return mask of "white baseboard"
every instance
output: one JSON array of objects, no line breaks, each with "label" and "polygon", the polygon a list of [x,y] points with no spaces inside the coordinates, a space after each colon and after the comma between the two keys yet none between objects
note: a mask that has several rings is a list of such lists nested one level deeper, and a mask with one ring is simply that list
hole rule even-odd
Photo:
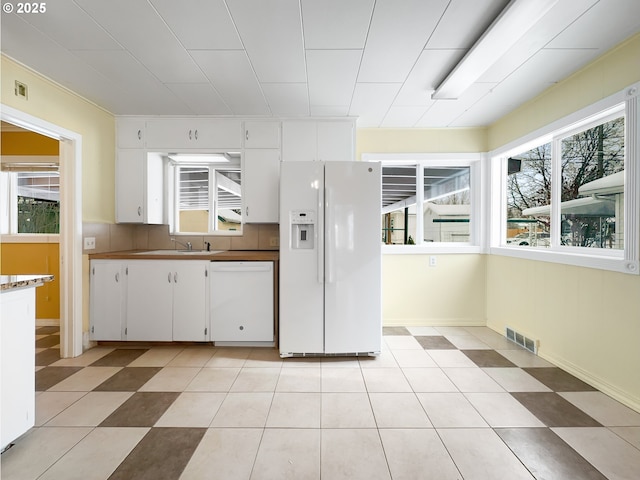
[{"label": "white baseboard", "polygon": [[457,327],[476,326],[487,326],[485,318],[453,318],[445,319],[431,318],[427,319],[421,318],[383,318],[383,327],[399,326],[412,327],[426,326],[431,327],[459,326]]}]

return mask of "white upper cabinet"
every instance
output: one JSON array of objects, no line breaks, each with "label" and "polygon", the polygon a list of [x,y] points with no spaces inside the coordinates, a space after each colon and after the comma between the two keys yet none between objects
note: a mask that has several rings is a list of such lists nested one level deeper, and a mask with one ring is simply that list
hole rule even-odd
[{"label": "white upper cabinet", "polygon": [[144,148],[145,140],[145,119],[136,118],[118,117],[116,125],[117,130],[116,134],[117,138],[117,148]]},{"label": "white upper cabinet", "polygon": [[140,149],[121,149],[116,152],[116,223],[131,223],[162,224],[164,217],[163,200],[164,178],[164,170],[162,157],[158,154],[147,153]]},{"label": "white upper cabinet", "polygon": [[243,223],[279,223],[279,189],[280,167],[280,149],[248,149],[244,151],[242,180],[243,184]]},{"label": "white upper cabinet", "polygon": [[267,148],[280,149],[280,122],[270,121],[248,121],[244,123],[244,148]]},{"label": "white upper cabinet", "polygon": [[354,124],[352,120],[338,121],[299,121],[284,121],[282,129],[282,161],[351,161],[355,159],[354,146]]},{"label": "white upper cabinet", "polygon": [[242,120],[230,119],[183,118],[158,118],[148,120],[146,124],[146,147],[151,150],[158,149],[242,149]]}]

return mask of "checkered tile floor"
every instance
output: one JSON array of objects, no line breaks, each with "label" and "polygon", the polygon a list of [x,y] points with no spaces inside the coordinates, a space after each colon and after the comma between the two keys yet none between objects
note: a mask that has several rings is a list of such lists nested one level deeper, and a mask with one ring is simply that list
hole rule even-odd
[{"label": "checkered tile floor", "polygon": [[55,327],[42,327],[36,330],[36,426],[1,456],[2,479],[287,479],[522,479],[640,479],[640,415],[485,327],[385,327],[383,353],[377,358],[280,359],[275,350],[202,346],[115,347],[99,346],[74,359],[59,359],[59,334]]}]

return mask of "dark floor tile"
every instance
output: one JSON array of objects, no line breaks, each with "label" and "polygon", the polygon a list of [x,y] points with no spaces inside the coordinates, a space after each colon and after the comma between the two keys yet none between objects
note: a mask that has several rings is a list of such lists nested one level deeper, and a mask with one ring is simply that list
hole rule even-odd
[{"label": "dark floor tile", "polygon": [[443,336],[417,336],[413,338],[415,338],[425,350],[435,350],[454,349],[458,348]]},{"label": "dark floor tile", "polygon": [[595,391],[596,389],[568,373],[556,367],[540,367],[538,368],[522,368],[528,373],[546,386],[554,391],[559,392],[584,391]]},{"label": "dark floor tile", "polygon": [[148,349],[116,349],[92,363],[91,366],[118,366],[125,367],[144,353],[148,351]]},{"label": "dark floor tile", "polygon": [[81,370],[84,367],[46,367],[35,372],[35,379],[36,391],[43,391],[47,390],[61,381]]},{"label": "dark floor tile", "polygon": [[157,367],[125,367],[94,389],[94,391],[136,391],[163,368]]},{"label": "dark floor tile", "polygon": [[513,396],[541,421],[549,427],[600,427],[603,426],[594,419],[556,393],[552,392],[512,392],[511,395]]},{"label": "dark floor tile", "polygon": [[58,326],[43,326],[41,327],[36,327],[35,331],[36,335],[47,335],[58,334],[59,336],[60,327]]},{"label": "dark floor tile", "polygon": [[50,348],[60,344],[60,335],[49,335],[47,336],[36,340],[35,345],[36,348]]},{"label": "dark floor tile", "polygon": [[386,336],[396,336],[400,335],[405,336],[409,336],[412,334],[404,327],[383,327],[383,335]]},{"label": "dark floor tile", "polygon": [[59,360],[60,360],[60,350],[57,348],[49,348],[40,352],[36,353],[35,358],[35,366],[47,366]]},{"label": "dark floor tile", "polygon": [[99,425],[101,427],[150,427],[154,425],[180,394],[179,392],[137,392],[126,401]]},{"label": "dark floor tile", "polygon": [[513,429],[495,429],[496,432],[527,468],[537,479],[558,480],[601,480],[606,478],[587,461],[552,431],[546,428],[515,428]]},{"label": "dark floor tile", "polygon": [[478,366],[483,368],[496,367],[515,367],[517,366],[494,350],[461,350],[466,356]]},{"label": "dark floor tile", "polygon": [[[179,478],[205,433],[206,428],[152,428],[142,439],[108,479],[111,480],[175,480]],[[216,478],[216,473],[211,471],[211,478]]]}]

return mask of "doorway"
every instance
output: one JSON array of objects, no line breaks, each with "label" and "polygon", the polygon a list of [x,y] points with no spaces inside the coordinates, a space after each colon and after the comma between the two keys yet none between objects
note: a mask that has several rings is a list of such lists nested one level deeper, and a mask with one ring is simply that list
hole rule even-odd
[{"label": "doorway", "polygon": [[60,238],[59,242],[61,279],[60,286],[60,353],[63,358],[79,356],[82,352],[82,193],[81,184],[82,136],[79,134],[8,106],[2,105],[0,112],[0,120],[59,141],[60,204]]}]

